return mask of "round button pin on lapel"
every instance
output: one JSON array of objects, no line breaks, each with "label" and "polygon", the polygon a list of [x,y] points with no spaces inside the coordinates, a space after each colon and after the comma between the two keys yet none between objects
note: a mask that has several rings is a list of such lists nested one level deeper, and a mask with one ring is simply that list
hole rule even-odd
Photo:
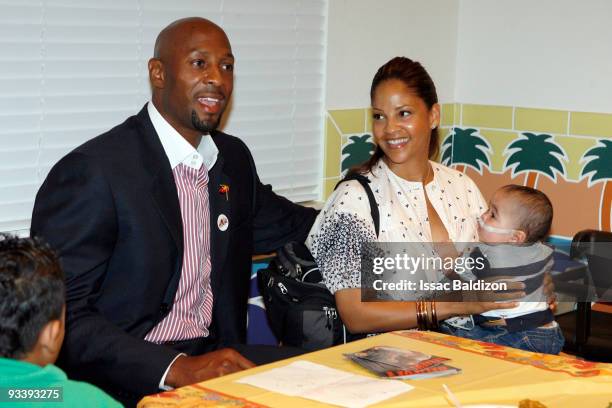
[{"label": "round button pin on lapel", "polygon": [[217,219],[217,225],[220,231],[225,231],[228,229],[229,225],[229,221],[226,215],[224,214],[220,214]]}]

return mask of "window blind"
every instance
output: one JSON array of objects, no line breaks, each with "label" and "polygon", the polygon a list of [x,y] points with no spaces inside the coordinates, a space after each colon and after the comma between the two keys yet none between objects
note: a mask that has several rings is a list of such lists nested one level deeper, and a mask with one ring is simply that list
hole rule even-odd
[{"label": "window blind", "polygon": [[252,151],[262,181],[273,185],[275,191],[295,201],[319,199],[322,162],[322,136],[327,0],[267,0],[254,2],[246,0],[179,0],[171,3],[159,0],[107,0],[102,2],[90,0],[0,0],[0,140],[0,232],[28,229],[36,192],[50,169],[61,157],[80,144],[120,123],[138,111],[150,97],[147,67],[157,33],[172,20],[189,16],[201,16],[210,19],[226,30],[236,57],[234,93],[224,119],[223,130],[243,139]]}]

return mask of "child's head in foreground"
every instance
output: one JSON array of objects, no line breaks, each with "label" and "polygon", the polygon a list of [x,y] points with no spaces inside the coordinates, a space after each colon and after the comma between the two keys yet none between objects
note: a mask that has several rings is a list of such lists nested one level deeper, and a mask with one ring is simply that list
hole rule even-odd
[{"label": "child's head in foreground", "polygon": [[21,360],[42,366],[54,363],[59,353],[64,335],[64,314],[65,290],[63,273],[56,255],[50,248],[39,239],[31,238],[21,238],[6,234],[0,234],[0,357]]},{"label": "child's head in foreground", "polygon": [[478,231],[480,241],[487,243],[534,243],[543,240],[548,234],[552,225],[553,209],[552,204],[546,195],[540,191],[529,187],[516,185],[506,185],[495,191],[489,203],[489,209],[480,217]]}]

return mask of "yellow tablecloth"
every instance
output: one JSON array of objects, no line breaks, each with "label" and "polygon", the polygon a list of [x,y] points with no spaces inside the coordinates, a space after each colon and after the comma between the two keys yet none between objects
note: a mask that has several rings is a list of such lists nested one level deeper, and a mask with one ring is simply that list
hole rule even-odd
[{"label": "yellow tablecloth", "polygon": [[285,365],[294,360],[305,360],[367,376],[374,376],[366,370],[344,358],[342,353],[353,352],[377,345],[383,345],[413,350],[450,358],[449,364],[464,370],[458,375],[434,379],[406,381],[416,389],[373,406],[380,407],[439,407],[448,408],[452,406],[446,399],[442,384],[447,384],[463,405],[474,404],[494,404],[517,405],[518,401],[527,398],[541,402],[548,407],[588,408],[593,407],[607,408],[612,402],[612,364],[594,363],[564,357],[532,353],[481,342],[430,332],[405,331],[385,334],[270,364],[172,391],[145,397],[139,404],[139,408],[221,406],[242,407],[321,407],[326,405],[306,399],[286,396],[243,384],[234,383],[241,377]]}]

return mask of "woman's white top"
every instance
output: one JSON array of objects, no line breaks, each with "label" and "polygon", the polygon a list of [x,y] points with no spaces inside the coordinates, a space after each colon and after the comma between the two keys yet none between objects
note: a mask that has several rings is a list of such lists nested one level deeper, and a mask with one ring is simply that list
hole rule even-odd
[{"label": "woman's white top", "polygon": [[425,197],[425,193],[448,232],[450,242],[465,243],[477,241],[477,218],[486,210],[487,205],[475,183],[466,175],[435,162],[430,162],[433,170],[433,180],[425,186],[420,182],[407,181],[394,174],[383,161],[379,160],[370,173],[364,174],[369,180],[380,213],[380,234],[376,235],[366,192],[356,180],[344,182],[332,193],[310,231],[306,244],[320,267],[326,285],[332,293],[342,289],[360,287],[361,244],[365,242],[400,242],[431,243],[432,239]]}]

